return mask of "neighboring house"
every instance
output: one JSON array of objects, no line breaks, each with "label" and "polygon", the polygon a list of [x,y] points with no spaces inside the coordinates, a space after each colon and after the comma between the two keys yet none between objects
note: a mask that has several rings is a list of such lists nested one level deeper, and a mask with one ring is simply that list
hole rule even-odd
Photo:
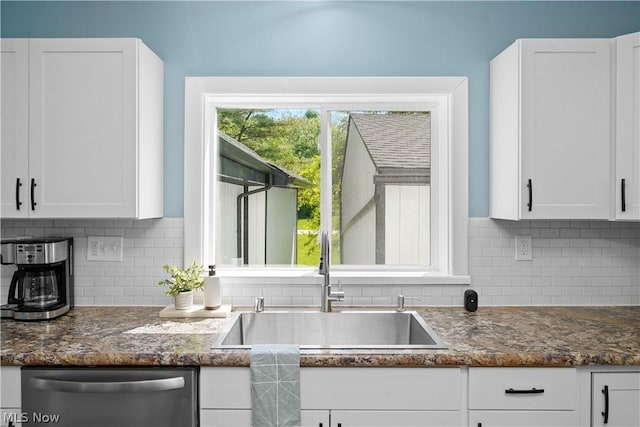
[{"label": "neighboring house", "polygon": [[310,185],[307,180],[263,158],[251,149],[227,135],[218,131],[220,165],[218,177],[220,193],[218,211],[219,224],[217,232],[216,250],[218,262],[222,265],[237,264],[249,264],[253,265],[276,264],[292,265],[296,263],[297,220],[297,189]]},{"label": "neighboring house", "polygon": [[406,114],[350,114],[343,168],[341,200],[341,264],[430,264],[430,212],[431,172],[430,116],[427,112]]}]

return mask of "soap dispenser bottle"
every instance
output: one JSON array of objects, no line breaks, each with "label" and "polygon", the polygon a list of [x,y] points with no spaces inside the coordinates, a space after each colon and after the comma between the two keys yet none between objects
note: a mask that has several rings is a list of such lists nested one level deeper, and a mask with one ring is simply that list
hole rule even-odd
[{"label": "soap dispenser bottle", "polygon": [[219,308],[221,304],[221,290],[220,279],[215,274],[215,265],[209,265],[209,270],[208,275],[204,279],[204,308],[207,310],[214,310]]}]

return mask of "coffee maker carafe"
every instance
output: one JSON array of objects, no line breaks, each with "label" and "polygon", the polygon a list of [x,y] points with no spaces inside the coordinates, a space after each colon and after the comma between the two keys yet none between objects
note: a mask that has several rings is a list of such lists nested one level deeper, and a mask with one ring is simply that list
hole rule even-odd
[{"label": "coffee maker carafe", "polygon": [[73,238],[48,238],[46,239],[22,239],[2,242],[2,264],[14,264],[18,267],[11,280],[7,303],[1,307],[2,317],[11,317],[17,320],[45,320],[61,316],[70,310],[73,306]]}]

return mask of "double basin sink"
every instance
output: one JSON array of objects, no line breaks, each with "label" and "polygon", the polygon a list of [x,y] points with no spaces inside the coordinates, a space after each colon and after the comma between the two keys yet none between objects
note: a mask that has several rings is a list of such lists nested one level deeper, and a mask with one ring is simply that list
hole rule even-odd
[{"label": "double basin sink", "polygon": [[244,312],[234,313],[221,335],[216,347],[223,348],[249,348],[254,344],[298,344],[301,348],[314,349],[440,349],[446,348],[438,336],[417,312],[375,311],[346,311],[327,313],[312,311],[267,311],[265,312]]}]

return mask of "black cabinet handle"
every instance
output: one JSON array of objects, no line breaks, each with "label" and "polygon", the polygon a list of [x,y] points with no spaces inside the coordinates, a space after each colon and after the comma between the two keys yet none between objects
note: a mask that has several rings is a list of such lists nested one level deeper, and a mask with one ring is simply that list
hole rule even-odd
[{"label": "black cabinet handle", "polygon": [[32,211],[35,211],[35,207],[37,203],[35,201],[35,188],[37,185],[34,178],[32,178],[31,181],[31,187],[30,191],[31,201],[31,207]]},{"label": "black cabinet handle", "polygon": [[22,204],[22,203],[20,200],[20,188],[22,185],[20,178],[17,178],[16,181],[15,198],[16,196],[16,210],[18,210],[19,211]]},{"label": "black cabinet handle", "polygon": [[532,197],[533,199],[532,180],[530,179],[528,179],[527,188],[528,186],[528,201],[527,205],[528,207],[528,211],[531,212],[532,210]]},{"label": "black cabinet handle", "polygon": [[607,385],[605,385],[602,391],[604,395],[605,399],[605,406],[604,411],[600,413],[604,418],[603,424],[607,424],[608,423],[609,413],[609,390]]},{"label": "black cabinet handle", "polygon": [[544,389],[538,389],[534,388],[521,390],[517,389],[510,388],[505,390],[506,395],[507,394],[540,394],[544,393]]},{"label": "black cabinet handle", "polygon": [[625,178],[621,179],[621,211],[624,212],[626,211],[626,203],[625,190],[626,184],[625,186],[626,180],[624,179]]}]

